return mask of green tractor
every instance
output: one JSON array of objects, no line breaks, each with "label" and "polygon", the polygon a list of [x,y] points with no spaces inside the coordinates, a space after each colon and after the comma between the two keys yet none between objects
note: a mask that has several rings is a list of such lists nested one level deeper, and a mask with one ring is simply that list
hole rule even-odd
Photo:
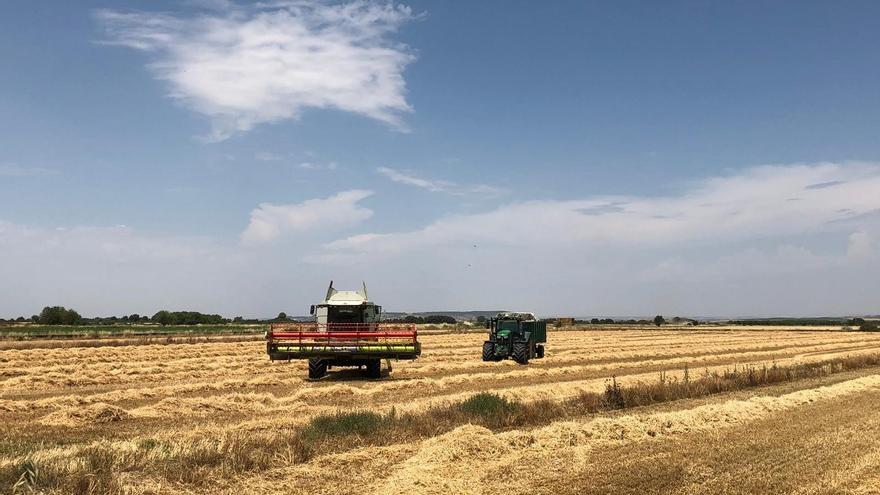
[{"label": "green tractor", "polygon": [[527,364],[530,359],[544,357],[544,345],[546,341],[546,322],[538,321],[532,313],[520,313],[506,312],[488,320],[486,326],[489,331],[489,339],[483,343],[482,356],[483,361],[499,361],[510,357],[520,364]]}]

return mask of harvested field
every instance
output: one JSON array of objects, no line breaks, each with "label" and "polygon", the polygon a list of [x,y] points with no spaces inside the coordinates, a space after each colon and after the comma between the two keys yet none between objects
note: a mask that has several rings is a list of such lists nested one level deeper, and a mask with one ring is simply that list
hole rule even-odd
[{"label": "harvested field", "polygon": [[[713,493],[771,492],[838,493],[879,493],[880,442],[880,370],[873,364],[880,353],[880,334],[770,329],[618,330],[551,331],[546,358],[521,367],[510,361],[486,364],[479,359],[483,333],[422,335],[424,354],[415,362],[397,362],[389,379],[367,381],[354,371],[337,372],[318,382],[307,381],[305,362],[269,362],[262,342],[228,337],[97,346],[88,339],[16,349],[17,342],[0,343],[0,415],[5,431],[0,441],[0,483],[59,493],[244,493],[695,493],[706,487]],[[861,357],[868,363],[782,383],[623,410],[553,416],[555,408],[590,393],[603,393],[612,375],[621,385],[656,382],[660,375],[673,382],[750,365],[783,367]],[[433,425],[417,418],[443,411],[483,391],[545,413],[525,422],[476,425],[450,413]],[[314,417],[356,410],[363,414],[348,419],[342,437],[326,428],[315,438]],[[508,467],[525,463],[534,468],[521,477]],[[396,425],[378,442],[376,433],[389,424]],[[785,469],[798,471],[797,480],[788,478]],[[805,468],[813,461],[823,469]]]}]

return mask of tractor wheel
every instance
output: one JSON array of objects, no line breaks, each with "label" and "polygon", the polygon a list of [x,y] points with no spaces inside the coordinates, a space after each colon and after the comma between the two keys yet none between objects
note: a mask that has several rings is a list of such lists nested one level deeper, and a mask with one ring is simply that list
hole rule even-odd
[{"label": "tractor wheel", "polygon": [[324,360],[316,358],[311,358],[308,363],[309,365],[309,379],[319,379],[323,377],[327,374],[327,362]]},{"label": "tractor wheel", "polygon": [[543,358],[545,354],[545,350],[544,346],[540,345],[536,347],[536,358]]},{"label": "tractor wheel", "polygon": [[381,378],[381,360],[376,359],[369,361],[366,366],[366,372],[368,377],[373,378]]},{"label": "tractor wheel", "polygon": [[526,342],[517,342],[513,344],[511,356],[518,364],[528,364],[529,358],[529,344]]},{"label": "tractor wheel", "polygon": [[482,361],[495,361],[495,355],[494,342],[484,342],[482,350]]}]

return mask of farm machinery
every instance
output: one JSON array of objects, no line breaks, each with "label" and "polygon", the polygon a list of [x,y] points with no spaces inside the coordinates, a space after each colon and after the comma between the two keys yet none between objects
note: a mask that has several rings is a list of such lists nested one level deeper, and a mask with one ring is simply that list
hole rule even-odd
[{"label": "farm machinery", "polygon": [[381,324],[381,307],[369,301],[365,284],[360,291],[336,291],[331,280],[324,301],[310,307],[310,314],[314,316],[314,321],[307,323],[272,323],[266,335],[268,356],[273,360],[308,359],[309,379],[321,379],[331,367],[356,367],[365,369],[369,377],[378,379],[381,375],[381,362],[385,359],[389,373],[391,369],[390,360],[414,360],[422,353],[414,324]]},{"label": "farm machinery", "polygon": [[531,358],[544,358],[544,345],[546,341],[546,322],[538,321],[532,313],[521,313],[505,312],[487,320],[486,326],[489,331],[489,339],[483,343],[482,356],[483,361],[499,361],[510,357],[520,364],[527,364]]}]

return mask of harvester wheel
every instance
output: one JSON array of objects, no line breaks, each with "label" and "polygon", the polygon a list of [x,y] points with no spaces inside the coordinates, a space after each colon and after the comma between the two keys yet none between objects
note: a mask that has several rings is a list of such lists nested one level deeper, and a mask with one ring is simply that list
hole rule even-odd
[{"label": "harvester wheel", "polygon": [[482,350],[482,361],[495,361],[494,343],[488,341],[484,342]]},{"label": "harvester wheel", "polygon": [[517,342],[513,344],[511,356],[519,364],[528,364],[529,358],[529,346],[527,342]]},{"label": "harvester wheel", "polygon": [[367,376],[371,378],[381,378],[381,360],[377,359],[373,359],[368,362],[366,366]]},{"label": "harvester wheel", "polygon": [[311,358],[308,363],[309,367],[309,379],[319,379],[325,376],[327,372],[327,362],[324,360],[316,358]]},{"label": "harvester wheel", "polygon": [[536,358],[543,358],[545,354],[545,350],[544,346],[540,345],[536,347]]}]

